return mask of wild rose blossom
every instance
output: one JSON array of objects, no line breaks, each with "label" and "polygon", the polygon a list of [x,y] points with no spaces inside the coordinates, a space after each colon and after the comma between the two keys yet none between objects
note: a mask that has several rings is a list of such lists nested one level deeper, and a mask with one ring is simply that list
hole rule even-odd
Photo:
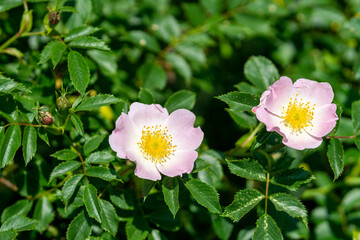
[{"label": "wild rose blossom", "polygon": [[283,143],[288,146],[295,149],[302,150],[306,148],[316,148],[321,144],[322,138],[326,135],[335,127],[338,117],[336,114],[336,104],[332,104],[334,94],[331,85],[325,82],[321,83],[306,79],[299,79],[293,84],[290,78],[286,77],[282,77],[277,81],[267,90],[262,94],[259,105],[251,109],[256,115],[257,119],[265,124],[267,131],[275,131],[283,137]]},{"label": "wild rose blossom", "polygon": [[128,159],[136,163],[135,175],[141,178],[147,179],[155,181],[161,179],[161,173],[169,177],[180,176],[184,173],[190,173],[194,167],[194,162],[199,154],[194,150],[199,147],[203,139],[204,135],[200,127],[194,128],[195,116],[192,112],[184,109],[180,109],[173,112],[169,115],[168,111],[157,104],[147,105],[135,102],[131,105],[128,114],[122,113],[116,122],[116,126],[109,138],[109,142],[112,149],[116,152],[119,158]]}]

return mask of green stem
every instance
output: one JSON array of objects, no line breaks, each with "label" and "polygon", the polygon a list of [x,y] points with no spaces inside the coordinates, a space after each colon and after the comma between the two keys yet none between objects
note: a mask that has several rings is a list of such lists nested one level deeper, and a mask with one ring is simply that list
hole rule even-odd
[{"label": "green stem", "polygon": [[21,36],[17,33],[14,35],[14,36],[9,39],[4,43],[0,46],[0,51],[4,49],[17,39]]},{"label": "green stem", "polygon": [[266,186],[265,199],[265,214],[267,214],[267,209],[268,203],[267,205],[268,200],[268,196],[269,182],[270,181],[269,172],[267,172]]},{"label": "green stem", "polygon": [[252,141],[252,140],[259,131],[261,128],[263,124],[263,123],[260,122],[254,130],[249,136],[240,146],[240,148],[244,148],[248,143]]}]

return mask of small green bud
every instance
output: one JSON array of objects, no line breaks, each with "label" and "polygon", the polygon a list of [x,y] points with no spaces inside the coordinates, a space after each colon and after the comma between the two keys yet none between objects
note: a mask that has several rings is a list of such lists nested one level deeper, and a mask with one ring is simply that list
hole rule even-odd
[{"label": "small green bud", "polygon": [[65,95],[66,94],[62,94],[61,96],[57,98],[56,102],[57,108],[63,111],[68,109],[70,106],[70,104],[68,100]]}]

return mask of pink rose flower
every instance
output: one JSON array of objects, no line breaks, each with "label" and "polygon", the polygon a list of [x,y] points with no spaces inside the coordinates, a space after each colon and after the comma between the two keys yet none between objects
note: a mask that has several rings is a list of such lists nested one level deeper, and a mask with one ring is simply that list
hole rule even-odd
[{"label": "pink rose flower", "polygon": [[251,109],[256,115],[257,119],[265,124],[267,131],[275,131],[283,137],[283,144],[295,149],[302,150],[306,148],[316,148],[321,144],[322,138],[326,135],[335,127],[338,117],[336,114],[336,104],[332,104],[334,94],[330,83],[319,83],[315,81],[304,79],[299,79],[293,84],[291,79],[287,77],[282,77],[277,81],[267,90],[262,94],[259,105]]},{"label": "pink rose flower", "polygon": [[199,154],[194,150],[199,147],[203,139],[204,135],[200,127],[194,128],[195,116],[192,112],[184,109],[180,109],[173,112],[169,115],[168,111],[157,104],[147,105],[135,102],[131,105],[128,114],[122,113],[116,122],[116,126],[109,138],[109,142],[112,149],[116,152],[118,157],[131,160],[136,164],[135,175],[141,178],[147,179],[155,181],[161,179],[161,173],[169,177],[180,176],[184,173],[190,173],[194,167],[194,163]]}]

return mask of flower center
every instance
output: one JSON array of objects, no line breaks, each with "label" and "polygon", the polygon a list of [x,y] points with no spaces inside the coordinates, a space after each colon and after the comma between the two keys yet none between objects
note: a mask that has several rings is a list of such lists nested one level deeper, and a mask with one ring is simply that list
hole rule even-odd
[{"label": "flower center", "polygon": [[308,127],[312,127],[313,125],[311,121],[312,121],[316,104],[311,105],[310,101],[306,103],[302,102],[302,99],[298,100],[298,95],[297,93],[295,99],[291,98],[286,110],[283,106],[281,118],[283,119],[284,125],[292,129],[292,133],[301,133],[302,130]]},{"label": "flower center", "polygon": [[144,126],[142,132],[141,140],[137,143],[139,147],[141,152],[146,160],[149,160],[156,163],[163,163],[167,161],[171,155],[173,155],[177,146],[172,144],[172,136],[168,132],[167,127],[163,128],[160,124],[155,126]]}]

